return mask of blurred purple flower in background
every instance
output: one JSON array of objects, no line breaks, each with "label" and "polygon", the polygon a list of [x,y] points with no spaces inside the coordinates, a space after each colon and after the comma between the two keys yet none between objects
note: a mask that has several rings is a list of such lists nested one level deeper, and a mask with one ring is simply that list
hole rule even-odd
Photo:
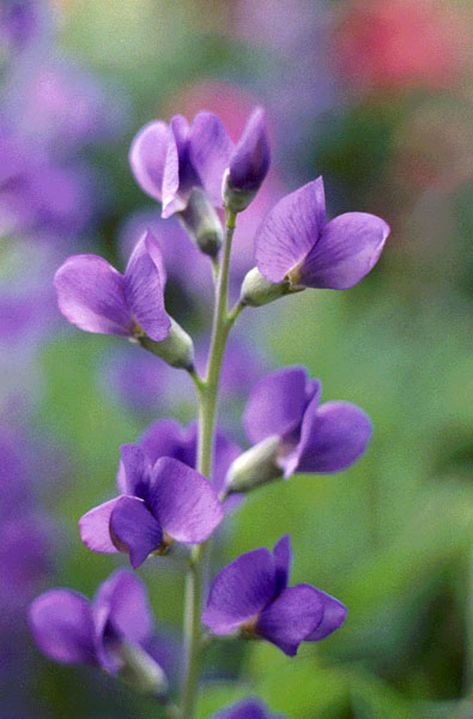
[{"label": "blurred purple flower in background", "polygon": [[218,712],[213,719],[283,719],[282,715],[276,715],[269,712],[264,704],[258,699],[248,698]]}]

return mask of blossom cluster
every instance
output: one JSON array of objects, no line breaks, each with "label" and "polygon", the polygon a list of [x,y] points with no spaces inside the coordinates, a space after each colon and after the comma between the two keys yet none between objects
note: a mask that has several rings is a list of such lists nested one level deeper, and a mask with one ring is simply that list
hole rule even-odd
[{"label": "blossom cluster", "polygon": [[[156,421],[137,442],[121,446],[117,475],[118,495],[87,512],[79,521],[81,539],[90,550],[102,553],[125,553],[135,570],[151,556],[188,556],[192,607],[201,616],[201,624],[185,629],[188,655],[184,659],[181,717],[187,719],[194,714],[196,665],[205,627],[211,638],[226,635],[268,641],[292,658],[303,642],[320,642],[342,626],[348,611],[342,602],[320,588],[304,583],[288,586],[292,557],[290,536],[283,536],[271,551],[263,546],[242,555],[216,573],[207,597],[200,597],[205,563],[201,557],[207,542],[240,501],[261,484],[288,479],[296,473],[328,474],[347,469],[364,454],[371,436],[371,422],[363,410],[346,401],[321,402],[321,382],[299,366],[280,369],[263,376],[251,391],[243,416],[243,425],[251,447],[244,450],[215,423],[220,370],[228,335],[240,312],[309,289],[347,290],[361,280],[376,264],[390,230],[383,220],[368,213],[350,212],[327,221],[322,177],[287,195],[264,217],[254,238],[255,267],[243,278],[239,299],[230,311],[227,304],[231,244],[237,220],[258,194],[270,166],[270,150],[264,110],[255,108],[237,144],[231,140],[217,115],[200,111],[191,123],[178,114],[168,123],[154,120],[140,131],[131,145],[130,162],[133,175],[143,191],[161,204],[163,219],[175,216],[214,269],[217,278],[212,340],[205,377],[198,373],[193,340],[167,311],[164,293],[168,274],[160,243],[149,228],[142,233],[122,274],[103,258],[91,254],[71,256],[56,272],[55,283],[59,308],[68,321],[84,331],[126,338],[176,368],[187,372],[197,388],[200,422],[183,427],[173,420]],[[176,693],[150,646],[154,631],[143,585],[129,571],[117,572],[101,586],[93,602],[68,589],[53,590],[37,598],[29,612],[32,629],[40,650],[58,662],[96,664],[112,675],[120,676],[169,702]],[[226,719],[262,719],[269,714],[257,700],[250,699],[218,714]]]}]

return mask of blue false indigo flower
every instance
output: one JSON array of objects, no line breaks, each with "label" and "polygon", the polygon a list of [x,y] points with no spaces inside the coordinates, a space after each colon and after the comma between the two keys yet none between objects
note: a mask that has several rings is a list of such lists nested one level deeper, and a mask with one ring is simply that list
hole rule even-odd
[{"label": "blue false indigo flower", "polygon": [[103,553],[128,552],[132,568],[138,568],[151,553],[164,554],[174,541],[191,544],[198,544],[206,541],[223,519],[223,511],[216,492],[205,477],[179,460],[169,457],[161,457],[153,464],[140,446],[131,444],[121,446],[122,475],[120,481],[123,494],[92,509],[81,518],[79,523],[81,538],[85,545],[95,552]]},{"label": "blue false indigo flower", "polygon": [[256,107],[248,121],[241,137],[231,157],[229,167],[224,177],[223,190],[224,205],[233,212],[240,212],[247,208],[260,188],[267,174],[270,164],[270,151],[264,110]]},{"label": "blue false indigo flower", "polygon": [[265,218],[255,238],[255,254],[257,268],[249,272],[242,285],[241,302],[251,306],[258,306],[291,292],[308,288],[345,290],[357,284],[376,264],[391,229],[382,219],[371,214],[355,212],[345,213],[328,222],[326,218],[323,179],[319,178],[281,199]]},{"label": "blue false indigo flower", "polygon": [[264,704],[260,700],[253,698],[249,698],[240,701],[237,703],[218,712],[212,719],[285,719],[280,715],[270,714]]},{"label": "blue false indigo flower", "polygon": [[258,382],[248,400],[243,420],[247,435],[254,444],[252,448],[237,458],[230,468],[226,479],[227,493],[247,491],[259,485],[280,477],[287,479],[296,472],[307,473],[334,473],[350,467],[366,450],[371,434],[371,423],[367,415],[354,404],[341,401],[331,401],[320,405],[321,383],[316,379],[309,380],[305,369],[297,366],[274,371]]},{"label": "blue false indigo flower", "polygon": [[216,635],[229,635],[239,632],[246,638],[262,638],[276,645],[288,656],[296,656],[301,641],[316,642],[328,636],[342,625],[346,616],[346,609],[342,603],[319,589],[307,584],[301,584],[288,588],[289,571],[292,558],[290,539],[287,535],[279,540],[272,552],[265,548],[254,550],[242,555],[223,569],[213,581],[203,619],[204,624]]},{"label": "blue false indigo flower", "polygon": [[131,255],[124,274],[119,272],[101,257],[89,254],[69,257],[56,273],[54,281],[59,308],[68,321],[87,332],[124,336],[135,340],[173,366],[189,369],[193,366],[193,346],[191,338],[166,312],[164,304],[164,288],[166,276],[160,248],[150,231],[144,233]]},{"label": "blue false indigo flower", "polygon": [[222,230],[220,221],[214,209],[221,206],[221,187],[223,174],[228,165],[233,145],[218,117],[208,112],[200,112],[190,126],[183,116],[177,115],[172,118],[169,125],[161,121],[151,122],[141,129],[133,141],[129,156],[131,168],[135,178],[143,191],[162,204],[162,217],[167,218],[176,213],[203,252],[212,256],[217,254],[222,242]]},{"label": "blue false indigo flower", "polygon": [[167,692],[167,681],[163,670],[153,657],[152,646],[155,640],[152,616],[145,588],[140,580],[127,570],[117,570],[101,586],[92,602],[80,593],[66,589],[53,589],[37,597],[31,605],[29,615],[30,626],[37,645],[45,655],[58,662],[66,664],[85,664],[99,666],[108,673],[129,681],[139,690],[156,694]]}]

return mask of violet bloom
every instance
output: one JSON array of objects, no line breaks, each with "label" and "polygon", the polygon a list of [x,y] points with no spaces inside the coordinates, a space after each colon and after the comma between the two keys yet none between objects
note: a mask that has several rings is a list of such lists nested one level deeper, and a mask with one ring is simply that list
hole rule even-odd
[{"label": "violet bloom", "polygon": [[[309,288],[345,290],[357,284],[374,266],[378,260],[390,231],[389,226],[380,218],[371,214],[356,212],[345,213],[327,222],[323,181],[321,177],[281,199],[265,218],[255,238],[255,253],[257,269],[250,272],[245,279],[242,291],[242,301],[253,305],[264,304],[260,296],[263,291],[262,283],[266,282],[270,284],[266,289],[269,301],[288,292]],[[279,293],[274,295],[275,285],[279,288]]]},{"label": "violet bloom", "polygon": [[254,550],[242,555],[223,569],[213,581],[203,619],[204,624],[217,635],[229,635],[239,631],[245,638],[262,638],[276,645],[288,656],[295,656],[302,641],[315,642],[328,636],[342,625],[346,616],[346,609],[342,603],[319,589],[307,584],[301,584],[288,588],[289,573],[292,557],[290,539],[287,534],[279,540],[272,552],[265,548]]},{"label": "violet bloom", "polygon": [[352,465],[365,451],[371,435],[371,423],[367,415],[356,405],[342,401],[331,401],[320,405],[321,383],[316,379],[309,379],[305,368],[297,366],[274,371],[258,382],[250,397],[245,410],[243,420],[247,436],[256,445],[239,457],[230,469],[227,478],[228,491],[245,491],[253,487],[281,476],[287,479],[296,472],[307,473],[334,473],[345,469]]},{"label": "violet bloom", "polygon": [[92,550],[101,553],[110,553],[121,551],[128,553],[131,565],[137,569],[151,553],[163,554],[174,541],[192,544],[205,542],[223,519],[223,511],[216,492],[205,477],[179,460],[165,456],[152,463],[143,449],[137,445],[130,444],[121,446],[122,477],[120,481],[123,494],[92,509],[81,518],[79,525],[82,542]]},{"label": "violet bloom", "polygon": [[283,719],[282,715],[277,715],[269,713],[264,703],[257,699],[253,698],[249,698],[240,701],[233,705],[218,712],[214,717],[214,719]]},{"label": "violet bloom", "polygon": [[35,599],[30,608],[29,618],[31,630],[38,646],[45,655],[58,662],[66,664],[85,664],[99,666],[114,677],[132,669],[138,664],[141,670],[138,676],[143,677],[143,670],[150,683],[149,689],[157,691],[164,688],[166,681],[162,671],[149,654],[149,647],[154,641],[153,620],[145,588],[141,581],[127,570],[117,570],[100,587],[92,602],[80,593],[67,589],[54,589],[46,592]]}]

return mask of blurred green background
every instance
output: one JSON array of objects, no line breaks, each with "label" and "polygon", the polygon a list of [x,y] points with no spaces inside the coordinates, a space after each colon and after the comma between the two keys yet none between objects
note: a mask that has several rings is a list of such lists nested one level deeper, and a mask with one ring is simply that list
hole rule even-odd
[{"label": "blurred green background", "polygon": [[[473,545],[472,344],[473,128],[472,3],[415,1],[249,2],[138,0],[63,0],[57,3],[60,46],[125,97],[129,123],[119,140],[86,150],[111,198],[97,226],[85,236],[83,247],[120,263],[116,236],[126,216],[138,209],[154,207],[134,183],[126,161],[130,140],[145,121],[179,112],[190,115],[201,106],[228,117],[257,103],[267,106],[273,134],[274,176],[285,192],[322,173],[325,179],[330,214],[353,210],[376,212],[389,222],[393,230],[379,265],[363,283],[348,292],[306,292],[266,308],[250,310],[239,319],[239,333],[266,353],[270,367],[301,363],[323,381],[325,399],[345,399],[361,405],[372,417],[375,435],[367,455],[351,470],[335,476],[302,476],[257,491],[230,517],[215,560],[217,567],[255,546],[271,546],[283,533],[290,532],[295,550],[293,580],[313,583],[341,599],[350,608],[346,627],[322,643],[304,646],[292,661],[270,645],[238,642],[209,650],[199,712],[203,719],[233,699],[252,694],[263,698],[274,711],[296,719],[467,719],[473,716]],[[170,414],[157,400],[155,413],[132,411],[103,380],[109,356],[122,347],[117,339],[81,334],[60,321],[57,333],[42,342],[37,356],[43,384],[32,420],[35,431],[47,431],[67,458],[67,470],[42,501],[60,529],[54,569],[41,586],[68,585],[91,596],[100,582],[125,558],[92,555],[80,542],[76,522],[83,512],[113,494],[118,445],[135,440],[153,418]],[[25,685],[24,697],[34,716],[98,719],[160,716],[156,705],[90,670],[58,666],[34,653],[34,678]],[[140,571],[152,594],[158,627],[181,624],[183,574],[169,562],[155,559]],[[197,312],[169,289],[185,328],[201,329],[210,318],[203,307]],[[173,416],[187,420],[193,411],[191,398],[172,407]],[[237,415],[243,404],[222,408]]]}]

